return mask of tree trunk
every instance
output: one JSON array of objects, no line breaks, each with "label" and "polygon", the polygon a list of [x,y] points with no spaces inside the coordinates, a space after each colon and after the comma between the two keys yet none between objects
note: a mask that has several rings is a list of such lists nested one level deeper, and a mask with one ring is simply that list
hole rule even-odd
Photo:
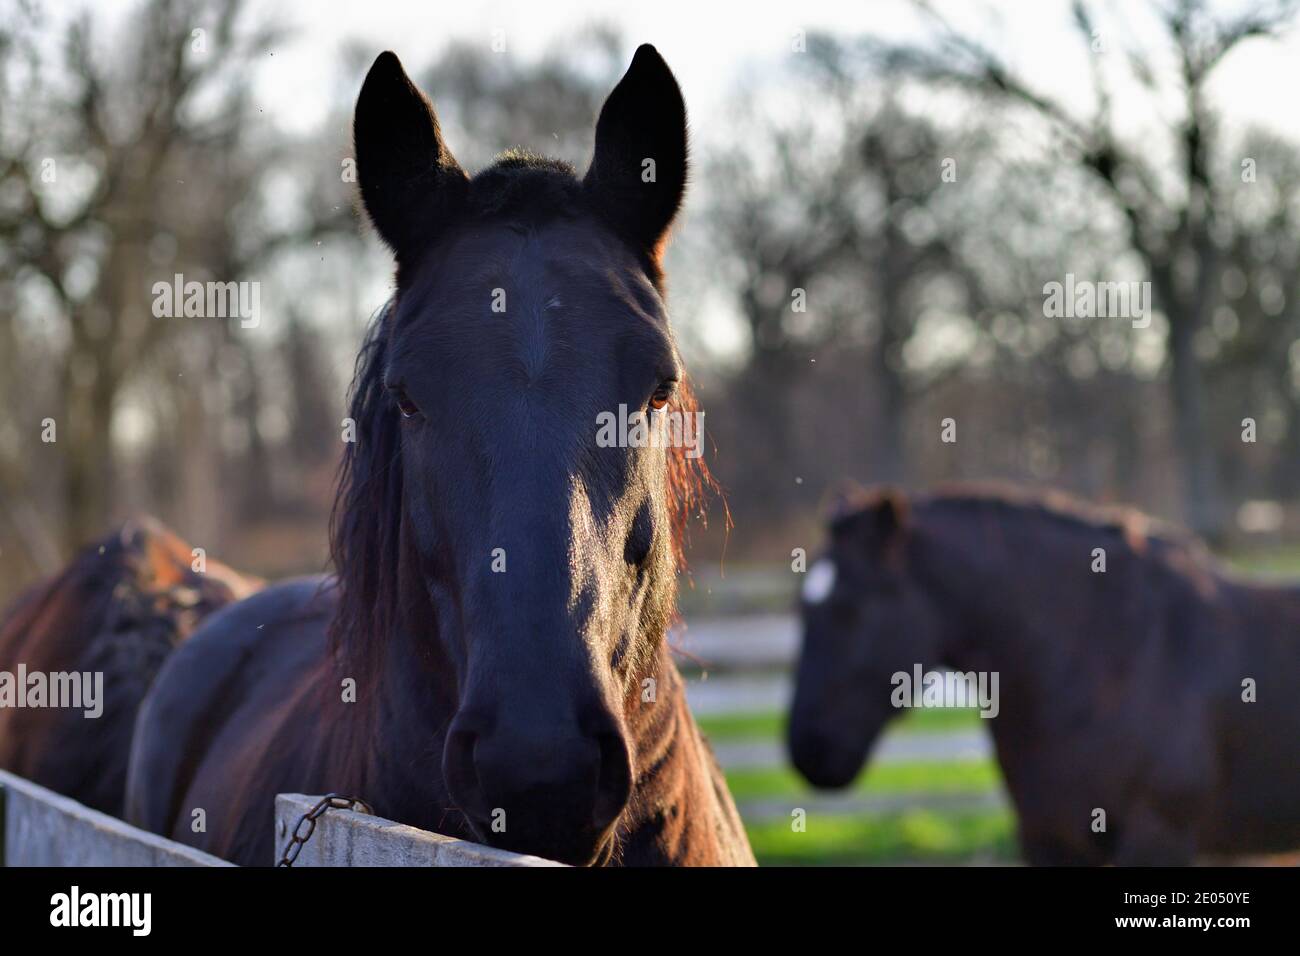
[{"label": "tree trunk", "polygon": [[873,452],[869,465],[871,480],[901,484],[906,478],[904,435],[904,416],[906,412],[905,386],[899,368],[899,352],[906,335],[907,317],[903,315],[903,284],[907,277],[896,260],[887,250],[882,260],[880,297],[879,336],[871,355],[871,369],[874,379],[877,428],[872,441]]},{"label": "tree trunk", "polygon": [[[57,422],[56,441],[61,450],[64,463],[64,547],[70,551],[105,532],[113,510],[115,475],[111,431],[116,386],[113,375],[86,352],[74,349],[68,358],[64,374],[64,393],[68,398],[62,420]],[[86,370],[94,368],[93,377]]]},{"label": "tree trunk", "polygon": [[1170,315],[1169,350],[1176,447],[1183,490],[1187,523],[1194,532],[1213,543],[1221,542],[1224,534],[1223,511],[1219,496],[1217,468],[1207,430],[1203,380],[1194,349],[1195,327],[1187,318]]}]

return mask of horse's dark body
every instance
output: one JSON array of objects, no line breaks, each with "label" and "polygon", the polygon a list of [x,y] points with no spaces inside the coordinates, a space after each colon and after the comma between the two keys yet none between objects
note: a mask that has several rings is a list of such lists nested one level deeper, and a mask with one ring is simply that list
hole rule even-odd
[{"label": "horse's dark body", "polygon": [[[1196,856],[1282,852],[1300,847],[1300,588],[1240,582],[1219,571],[1198,541],[1152,527],[1137,512],[1111,512],[1008,490],[955,489],[910,500],[889,491],[873,493],[834,521],[818,593],[804,596],[805,637],[789,731],[793,762],[815,785],[843,786],[853,778],[885,723],[899,712],[891,704],[891,675],[921,667],[1000,674],[999,714],[989,721],[999,762],[1017,812],[1023,853],[1033,864],[1188,863]],[[1245,679],[1257,685],[1257,701],[1243,701]],[[1093,571],[1097,547],[1105,550],[1106,572]],[[1093,830],[1098,808],[1106,812],[1104,833]]]},{"label": "horse's dark body", "polygon": [[210,561],[202,574],[192,570],[192,548],[152,519],[138,519],[83,549],[61,573],[21,594],[0,622],[0,671],[16,674],[21,663],[29,672],[103,674],[103,712],[96,718],[86,718],[84,709],[62,707],[0,708],[0,767],[113,815],[121,815],[131,737],[138,708],[164,660],[209,613],[253,591],[258,584]]},{"label": "horse's dark body", "polygon": [[[720,773],[685,705],[683,687],[663,641],[674,607],[681,531],[702,474],[681,449],[599,447],[596,416],[619,407],[693,410],[663,307],[659,256],[686,182],[685,110],[671,73],[652,48],[642,47],[600,114],[592,167],[581,181],[563,164],[512,155],[470,180],[450,157],[431,108],[390,53],[375,61],[357,103],[355,132],[361,198],[398,263],[395,300],[377,319],[358,361],[351,412],[358,440],[347,448],[332,534],[337,577],[274,586],[217,614],[167,662],[138,719],[128,785],[128,819],[243,864],[272,862],[271,806],[276,792],[344,792],[366,799],[380,814],[406,823],[574,863],[753,864],[752,854]],[[196,809],[207,814],[203,833],[190,827]]]}]

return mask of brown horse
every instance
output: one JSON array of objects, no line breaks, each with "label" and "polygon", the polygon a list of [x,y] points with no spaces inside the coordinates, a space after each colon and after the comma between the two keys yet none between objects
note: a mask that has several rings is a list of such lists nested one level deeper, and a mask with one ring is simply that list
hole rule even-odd
[{"label": "brown horse", "polygon": [[805,635],[787,741],[794,764],[815,786],[842,787],[854,777],[885,724],[898,714],[903,675],[938,668],[998,677],[997,715],[989,721],[998,759],[1018,815],[1022,852],[1031,864],[1184,864],[1199,854],[1281,853],[1300,844],[1300,588],[1244,582],[1224,574],[1196,540],[1159,527],[1136,512],[1101,510],[1052,495],[961,487],[911,499],[886,489],[863,494],[831,524],[829,550],[809,571],[802,607]]},{"label": "brown horse", "polygon": [[24,592],[0,619],[0,669],[24,697],[28,688],[17,688],[19,671],[50,684],[52,675],[85,675],[84,697],[95,696],[90,683],[98,683],[102,699],[94,701],[94,717],[87,706],[17,706],[0,695],[0,766],[106,813],[121,815],[131,736],[139,705],[167,655],[212,611],[255,590],[259,583],[210,561],[196,573],[192,548],[156,521],[147,518],[130,521],[118,531],[84,548],[62,572]]},{"label": "brown horse", "polygon": [[397,260],[396,298],[377,318],[358,361],[351,410],[358,441],[348,446],[331,533],[337,577],[274,586],[215,615],[169,659],[140,713],[128,781],[128,819],[243,864],[272,863],[271,814],[275,793],[341,791],[367,800],[383,817],[569,863],[753,864],[752,854],[725,783],[690,714],[663,636],[674,611],[682,528],[704,475],[696,453],[683,443],[609,440],[608,417],[627,411],[659,423],[695,414],[663,301],[661,252],[683,195],[687,173],[685,109],[675,78],[654,49],[643,45],[599,114],[592,165],[581,180],[564,164],[513,153],[470,179],[444,143],[432,106],[389,52],[372,65],[357,102],[354,135],[362,201]]}]

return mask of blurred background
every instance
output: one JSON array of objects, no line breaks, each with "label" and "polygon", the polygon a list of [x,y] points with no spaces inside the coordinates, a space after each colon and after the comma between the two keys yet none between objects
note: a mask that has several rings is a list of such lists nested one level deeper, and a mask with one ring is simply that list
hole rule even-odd
[{"label": "blurred background", "polygon": [[[0,601],[64,561],[73,549],[132,512],[154,512],[210,556],[267,576],[322,570],[347,383],[363,327],[389,292],[390,262],[355,210],[350,110],[369,62],[391,47],[433,99],[456,156],[471,171],[515,145],[587,165],[595,112],[640,42],[653,42],[676,71],[691,111],[693,186],[668,259],[671,313],[705,412],[710,463],[726,497],[693,532],[682,645],[694,706],[724,763],[761,862],[992,862],[1014,859],[1013,825],[980,722],[964,711],[923,711],[899,721],[851,793],[811,795],[785,766],[778,739],[795,651],[793,549],[817,550],[827,491],[843,478],[920,487],[948,479],[995,478],[1066,488],[1095,501],[1124,501],[1194,529],[1238,567],[1300,572],[1300,110],[1294,102],[1300,59],[1295,2],[915,2],[599,5],[572,0],[464,5],[163,0],[55,4],[0,0]],[[260,282],[261,321],[153,317],[153,283],[185,279]],[[1047,316],[1045,285],[1068,281],[1151,283],[1151,321]],[[808,832],[791,832],[791,808],[809,810]],[[942,441],[944,419],[955,421],[956,442]]]}]

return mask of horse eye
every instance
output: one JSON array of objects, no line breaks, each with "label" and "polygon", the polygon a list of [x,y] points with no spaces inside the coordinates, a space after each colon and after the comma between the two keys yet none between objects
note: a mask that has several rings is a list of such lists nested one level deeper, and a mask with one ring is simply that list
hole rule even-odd
[{"label": "horse eye", "polygon": [[665,407],[671,399],[676,387],[676,382],[663,382],[655,391],[652,395],[649,404],[651,410],[659,410]]},{"label": "horse eye", "polygon": [[404,418],[412,418],[420,414],[419,408],[408,396],[402,386],[391,387],[390,390],[398,407],[400,412]]}]

